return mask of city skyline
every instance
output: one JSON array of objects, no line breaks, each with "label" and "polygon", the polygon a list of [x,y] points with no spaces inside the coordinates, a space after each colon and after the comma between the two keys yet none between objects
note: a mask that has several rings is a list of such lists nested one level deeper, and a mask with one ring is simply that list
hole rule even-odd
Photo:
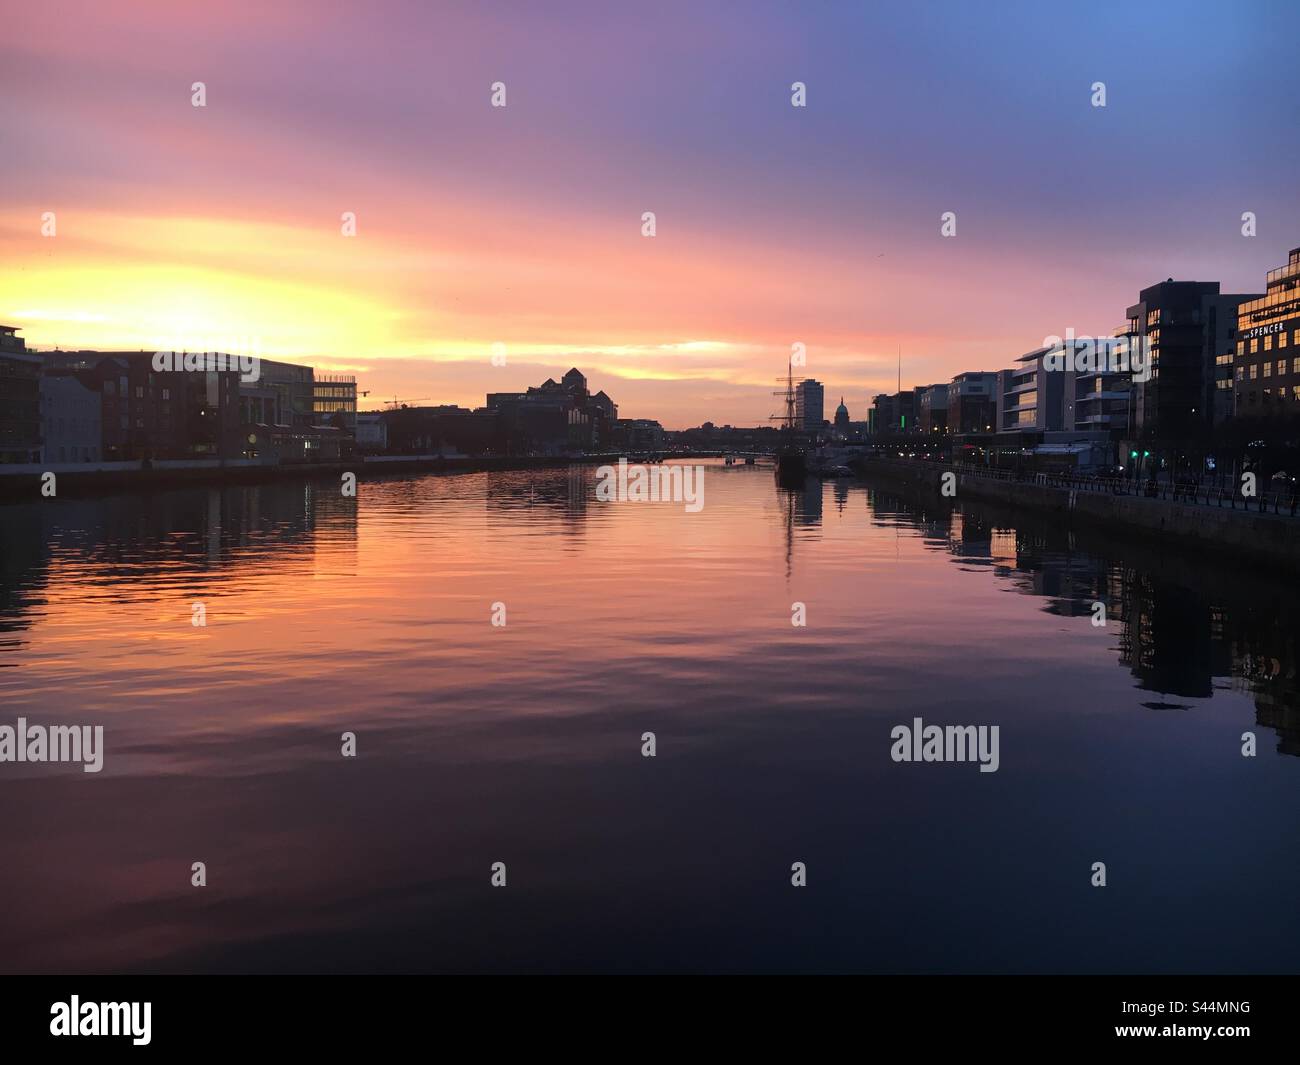
[{"label": "city skyline", "polygon": [[[1007,4],[990,13],[932,4],[917,18],[877,8],[802,11],[762,4],[743,20],[671,6],[654,15],[567,4],[571,22],[527,11],[402,11],[409,32],[332,9],[305,23],[295,6],[247,31],[238,10],[178,12],[145,3],[107,15],[88,5],[49,25],[33,12],[16,12],[2,56],[12,107],[4,123],[14,158],[0,222],[0,320],[18,327],[36,350],[198,347],[226,337],[257,338],[261,354],[362,376],[372,395],[478,406],[483,395],[581,366],[618,392],[625,417],[661,419],[670,430],[711,422],[756,426],[774,412],[770,391],[795,342],[807,346],[806,371],[861,418],[875,394],[893,391],[900,348],[905,375],[918,382],[947,380],[968,369],[998,371],[1054,333],[1109,334],[1138,290],[1168,278],[1221,282],[1224,291],[1253,291],[1300,231],[1300,215],[1286,178],[1300,148],[1269,138],[1287,119],[1295,82],[1286,41],[1300,17],[1286,6],[1098,5],[1072,15]],[[807,107],[791,107],[793,82],[807,83]],[[956,237],[939,235],[943,212],[957,213]],[[491,107],[490,85],[505,83],[507,107]],[[641,236],[642,212],[656,212],[656,236]],[[341,236],[339,218],[354,211],[357,236]],[[1256,214],[1258,237],[1242,236],[1244,211]],[[191,86],[201,80],[207,106],[192,107]],[[41,236],[43,213],[55,213],[56,235]],[[1107,87],[1106,107],[1091,104],[1096,81]],[[506,367],[491,364],[492,345],[504,344]],[[725,70],[712,56],[726,42]]]}]

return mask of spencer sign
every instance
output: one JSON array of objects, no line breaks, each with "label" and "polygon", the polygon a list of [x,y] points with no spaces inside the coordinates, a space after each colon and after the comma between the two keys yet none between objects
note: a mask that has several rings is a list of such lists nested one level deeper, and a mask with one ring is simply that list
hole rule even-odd
[{"label": "spencer sign", "polygon": [[1280,322],[1267,325],[1255,327],[1248,330],[1241,334],[1242,339],[1250,340],[1270,334],[1282,333],[1287,331],[1287,323]]}]

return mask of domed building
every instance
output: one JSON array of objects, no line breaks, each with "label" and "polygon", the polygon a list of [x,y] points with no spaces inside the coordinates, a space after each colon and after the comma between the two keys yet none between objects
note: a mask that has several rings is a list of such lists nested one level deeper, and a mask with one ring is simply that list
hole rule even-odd
[{"label": "domed building", "polygon": [[850,433],[850,417],[842,396],[841,400],[835,412],[834,419],[834,426],[837,432],[844,434]]}]

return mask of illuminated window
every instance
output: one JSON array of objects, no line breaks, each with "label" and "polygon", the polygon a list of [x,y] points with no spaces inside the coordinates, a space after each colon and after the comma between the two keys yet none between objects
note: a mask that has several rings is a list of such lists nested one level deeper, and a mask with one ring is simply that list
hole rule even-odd
[{"label": "illuminated window", "polygon": [[1282,359],[1278,359],[1276,366],[1276,372],[1278,376],[1284,375],[1286,371],[1286,362]]},{"label": "illuminated window", "polygon": [[1250,341],[1250,353],[1256,353],[1258,350],[1258,345],[1259,343],[1258,338],[1255,338]]},{"label": "illuminated window", "polygon": [[1251,364],[1249,368],[1249,380],[1256,380],[1259,376],[1258,372],[1259,368],[1258,364]]},{"label": "illuminated window", "polygon": [[1264,350],[1267,351],[1272,350],[1273,344],[1273,335],[1269,334],[1264,337]]},{"label": "illuminated window", "polygon": [[1236,379],[1240,381],[1245,379],[1245,366],[1238,366],[1236,369]]},{"label": "illuminated window", "polygon": [[1287,347],[1287,334],[1284,332],[1278,334],[1277,341],[1277,345],[1278,349]]},{"label": "illuminated window", "polygon": [[1272,367],[1272,362],[1266,362],[1262,364],[1263,370],[1262,376],[1265,378],[1271,377]]}]

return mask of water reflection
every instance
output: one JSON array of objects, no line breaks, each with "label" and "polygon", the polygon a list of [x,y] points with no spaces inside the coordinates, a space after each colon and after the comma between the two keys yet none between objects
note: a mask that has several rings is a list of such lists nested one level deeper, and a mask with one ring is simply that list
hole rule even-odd
[{"label": "water reflection", "polygon": [[[591,469],[363,481],[354,500],[326,481],[0,507],[0,695],[6,720],[104,722],[106,768],[93,777],[51,766],[0,766],[0,854],[0,968],[16,971],[621,970],[1018,971],[1282,970],[1292,965],[1300,919],[1285,913],[1266,930],[1236,920],[1263,882],[1283,896],[1300,886],[1288,809],[1298,763],[1271,755],[1241,759],[1237,737],[1254,723],[1276,735],[1277,752],[1298,753],[1293,609],[1278,581],[988,508],[939,506],[844,481],[778,491],[770,469],[710,467],[700,514],[672,505],[596,503]],[[1003,725],[1003,766],[996,775],[903,771],[886,758],[890,725],[917,716]],[[1134,886],[1099,903],[1077,871],[1102,852]],[[816,906],[791,900],[787,869],[796,856],[815,872]],[[486,873],[492,860],[510,862],[509,895],[491,894]],[[190,862],[209,862],[209,888],[189,887]],[[358,734],[359,758],[340,759],[341,732]],[[659,735],[658,759],[639,756],[644,730]],[[791,603],[807,604],[808,627],[791,627]],[[1108,626],[1091,627],[1093,601],[1107,604]],[[191,626],[193,602],[207,604],[207,627]],[[494,602],[508,607],[508,626],[489,625]]]},{"label": "water reflection", "polygon": [[1300,696],[1295,667],[1296,634],[1300,621],[1293,598],[1266,573],[1195,555],[1188,557],[1086,531],[1073,531],[1024,513],[977,504],[943,506],[872,489],[872,506],[879,522],[910,521],[923,531],[928,547],[949,552],[963,567],[990,565],[997,577],[1022,594],[1046,598],[1045,611],[1063,617],[1092,619],[1095,602],[1104,603],[1108,625],[1119,625],[1118,664],[1130,670],[1139,689],[1160,695],[1141,704],[1146,709],[1191,710],[1185,699],[1210,699],[1216,690],[1252,693],[1255,699],[1256,723],[1278,733],[1278,753],[1297,754]]}]

